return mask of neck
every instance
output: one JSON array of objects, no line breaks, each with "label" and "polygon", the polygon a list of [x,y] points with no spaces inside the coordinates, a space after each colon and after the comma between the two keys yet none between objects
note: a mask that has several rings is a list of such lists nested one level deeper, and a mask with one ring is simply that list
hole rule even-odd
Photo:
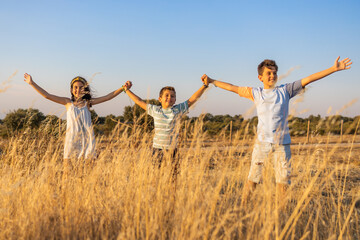
[{"label": "neck", "polygon": [[163,109],[169,109],[173,107],[171,106],[165,107],[164,105],[161,105]]},{"label": "neck", "polygon": [[276,87],[274,86],[264,86],[264,89],[274,89]]}]

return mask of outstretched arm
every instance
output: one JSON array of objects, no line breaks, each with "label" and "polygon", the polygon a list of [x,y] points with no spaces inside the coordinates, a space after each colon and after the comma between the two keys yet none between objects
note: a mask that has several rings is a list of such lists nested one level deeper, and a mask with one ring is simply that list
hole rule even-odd
[{"label": "outstretched arm", "polygon": [[205,91],[208,86],[208,82],[207,80],[203,80],[204,84],[187,100],[188,106],[191,107],[202,95]]},{"label": "outstretched arm", "polygon": [[131,91],[125,88],[125,91],[128,96],[139,106],[146,111],[147,110],[147,106],[146,102],[136,95]]},{"label": "outstretched arm", "polygon": [[205,74],[201,77],[201,78],[205,85],[211,83],[215,85],[215,86],[235,93],[241,96],[249,99],[253,101],[254,99],[252,93],[252,88],[248,87],[242,87],[230,84],[230,83],[223,82],[221,81],[215,80],[209,77]]},{"label": "outstretched arm", "polygon": [[127,81],[122,87],[104,96],[96,98],[93,98],[91,101],[92,105],[94,105],[108,101],[112,99],[118,95],[126,89],[130,89],[132,85],[131,81]]},{"label": "outstretched arm", "polygon": [[331,67],[327,69],[311,75],[307,77],[302,79],[301,82],[302,86],[304,87],[310,83],[316,81],[329,75],[333,73],[338,71],[350,69],[351,67],[350,65],[352,64],[351,59],[347,58],[343,59],[344,60],[339,61],[340,57],[338,57],[335,61],[334,65]]},{"label": "outstretched arm", "polygon": [[204,83],[207,81],[208,83],[212,83],[214,86],[219,87],[225,90],[232,91],[230,92],[238,93],[239,87],[231,84],[229,83],[224,82],[213,79],[209,77],[205,74],[201,77],[201,78]]},{"label": "outstretched arm", "polygon": [[47,99],[60,104],[65,105],[70,102],[70,99],[65,97],[61,97],[50,94],[35,83],[32,79],[31,75],[30,75],[26,73],[24,75],[24,81],[26,82],[30,85],[41,95]]}]

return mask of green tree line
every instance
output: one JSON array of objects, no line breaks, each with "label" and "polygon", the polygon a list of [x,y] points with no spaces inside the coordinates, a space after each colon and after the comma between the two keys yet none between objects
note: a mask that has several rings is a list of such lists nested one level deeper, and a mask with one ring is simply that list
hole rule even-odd
[{"label": "green tree line", "polygon": [[[54,115],[45,115],[37,109],[30,108],[28,109],[18,109],[8,113],[5,118],[0,120],[0,137],[8,137],[16,134],[25,132],[47,134],[57,136],[64,132],[66,128],[66,120],[60,119]],[[230,135],[230,132],[242,135],[255,135],[258,121],[256,116],[249,119],[245,119],[240,115],[231,116],[229,115],[213,115],[209,113],[194,117],[183,116],[182,120],[182,128],[188,128],[190,133],[195,127],[204,131],[211,137],[221,134]],[[343,134],[354,134],[359,126],[360,116],[352,118],[339,115],[325,117],[310,115],[308,118],[302,118],[289,116],[289,126],[291,136],[307,136],[308,126],[311,135],[319,135],[332,134],[336,135],[341,134],[341,124],[343,128]],[[125,106],[123,115],[117,116],[111,114],[101,118],[93,109],[91,112],[95,134],[100,135],[108,135],[118,126],[127,126],[127,128],[121,128],[130,131],[134,128],[149,132],[153,130],[154,126],[153,119],[142,109],[138,106]],[[151,99],[148,103],[155,104],[159,104],[158,100]]]}]

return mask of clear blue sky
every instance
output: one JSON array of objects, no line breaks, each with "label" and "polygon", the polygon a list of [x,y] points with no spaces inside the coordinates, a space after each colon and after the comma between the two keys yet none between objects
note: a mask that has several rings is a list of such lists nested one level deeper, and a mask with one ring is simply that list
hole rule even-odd
[{"label": "clear blue sky", "polygon": [[[74,76],[80,75],[89,79],[95,74],[91,85],[98,97],[116,89],[129,79],[133,82],[133,92],[144,98],[157,98],[160,88],[169,84],[177,89],[177,102],[185,101],[202,85],[200,78],[205,72],[211,77],[242,86],[262,86],[257,77],[257,66],[264,58],[275,59],[279,66],[279,75],[283,74],[293,67],[297,67],[291,74],[279,83],[291,82],[332,66],[337,56],[350,57],[354,62],[350,70],[336,73],[311,85],[303,96],[292,99],[294,114],[303,117],[311,114],[332,115],[354,100],[359,100],[339,113],[343,115],[352,116],[360,115],[360,67],[360,1],[307,0],[291,1],[144,1],[86,1],[66,0],[20,1],[1,1],[0,16],[0,88],[11,86],[4,92],[0,92],[0,119],[12,110],[31,107],[40,109],[45,114],[64,114],[66,108],[41,97],[23,81],[23,72],[29,73],[38,84],[49,92],[61,96],[69,96],[69,83]],[[250,101],[241,97],[213,86],[190,112],[190,117],[205,112],[215,114],[244,114],[254,105]],[[102,116],[110,114],[121,115],[125,106],[135,104],[124,94],[120,94],[117,98],[94,107],[95,111]],[[8,78],[17,71],[16,75],[7,83]]]}]

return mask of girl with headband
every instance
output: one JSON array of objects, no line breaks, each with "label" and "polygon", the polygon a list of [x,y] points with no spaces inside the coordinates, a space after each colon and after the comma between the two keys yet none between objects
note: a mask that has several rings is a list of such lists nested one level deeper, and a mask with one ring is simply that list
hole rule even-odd
[{"label": "girl with headband", "polygon": [[71,98],[58,96],[50,94],[35,83],[29,74],[25,73],[24,76],[24,81],[30,85],[41,95],[47,99],[60,104],[65,105],[67,112],[67,124],[65,141],[64,146],[64,163],[66,168],[72,168],[71,160],[86,159],[93,159],[96,157],[95,150],[95,141],[93,128],[91,118],[90,107],[92,106],[112,99],[121,93],[121,92],[131,88],[132,84],[130,81],[127,81],[124,86],[104,96],[95,98],[92,97],[88,82],[82,77],[76,77],[71,81],[70,88]]}]

